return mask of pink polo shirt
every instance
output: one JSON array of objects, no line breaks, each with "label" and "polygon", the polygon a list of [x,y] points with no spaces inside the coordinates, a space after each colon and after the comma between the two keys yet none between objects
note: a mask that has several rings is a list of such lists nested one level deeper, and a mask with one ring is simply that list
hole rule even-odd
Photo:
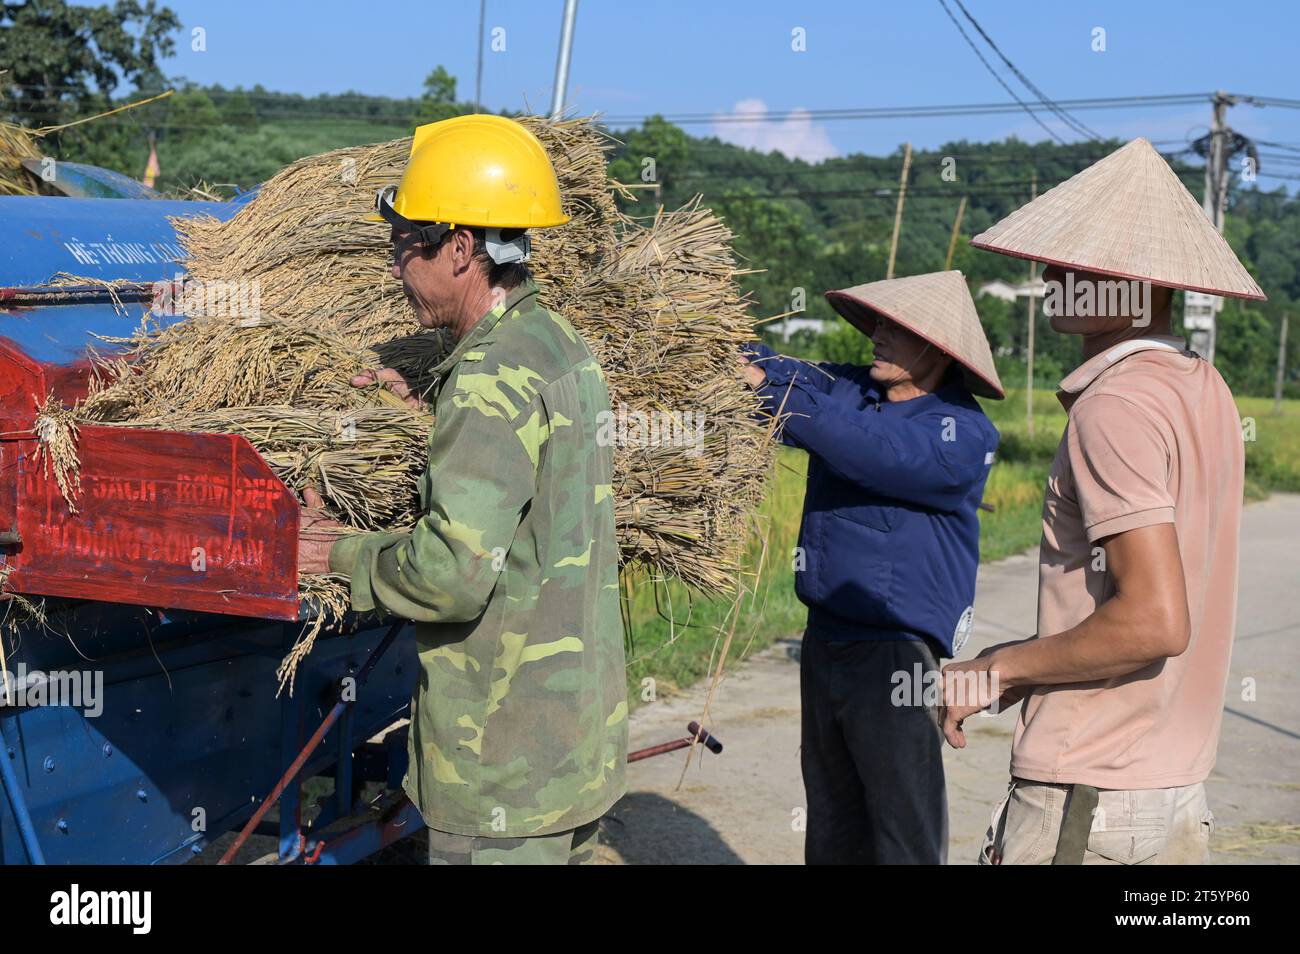
[{"label": "pink polo shirt", "polygon": [[1240,419],[1231,392],[1212,365],[1184,349],[1183,339],[1160,337],[1127,341],[1091,359],[1064,379],[1059,396],[1070,416],[1049,475],[1045,497],[1040,562],[1038,633],[1043,639],[1072,628],[1093,613],[1115,590],[1105,570],[1100,541],[1107,536],[1168,521],[1175,525],[1184,569],[1191,622],[1190,645],[1184,653],[1119,678],[1038,688],[1025,700],[1013,743],[1011,774],[1043,782],[1082,783],[1109,789],[1164,788],[1192,784],[1206,778],[1214,765],[1235,623],[1239,529],[1244,483],[1244,454]]}]

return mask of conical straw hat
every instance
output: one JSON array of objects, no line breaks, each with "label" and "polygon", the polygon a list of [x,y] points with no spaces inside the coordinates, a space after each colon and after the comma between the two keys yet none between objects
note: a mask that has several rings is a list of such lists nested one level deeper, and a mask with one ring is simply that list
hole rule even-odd
[{"label": "conical straw hat", "polygon": [[874,332],[878,314],[903,326],[948,354],[962,366],[967,386],[973,393],[1001,399],[1004,394],[983,329],[965,279],[960,271],[954,270],[873,282],[846,289],[826,292],[827,301],[849,322],[869,336]]},{"label": "conical straw hat", "polygon": [[1055,265],[1216,295],[1256,299],[1267,298],[1172,169],[1146,138],[1138,138],[1027,204],[971,240],[971,246]]}]

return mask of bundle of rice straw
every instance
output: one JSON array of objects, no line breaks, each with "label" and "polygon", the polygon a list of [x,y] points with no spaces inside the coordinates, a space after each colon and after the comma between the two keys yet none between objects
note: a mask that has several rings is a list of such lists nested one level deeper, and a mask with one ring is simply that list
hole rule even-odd
[{"label": "bundle of rice straw", "polygon": [[[0,120],[0,195],[39,195],[39,186],[37,181],[22,164],[24,160],[42,157],[35,146],[33,134],[23,127]],[[0,97],[7,95],[5,88],[8,82],[8,70],[0,70]]]},{"label": "bundle of rice straw", "polygon": [[[166,328],[144,328],[126,343],[126,355],[102,361],[100,379],[78,414],[82,419],[129,425],[245,434],[293,490],[315,485],[334,514],[356,529],[405,527],[418,517],[415,488],[426,462],[425,439],[433,421],[377,389],[356,390],[346,382],[354,372],[383,364],[423,383],[450,343],[439,333],[421,332],[390,268],[389,226],[368,221],[377,188],[399,180],[411,147],[408,139],[344,149],[296,161],[262,186],[256,198],[226,223],[204,216],[174,220],[188,254],[187,277],[204,282],[258,281],[262,317],[256,322],[204,311]],[[772,458],[766,429],[753,422],[757,399],[740,377],[736,346],[755,335],[736,283],[728,229],[707,210],[694,205],[639,223],[619,214],[605,165],[610,142],[591,120],[520,119],[544,143],[556,168],[570,224],[534,233],[533,269],[544,304],[568,316],[584,336],[607,373],[616,425],[615,481],[618,527],[623,563],[680,579],[707,595],[730,592],[736,587],[740,555]],[[680,424],[671,443],[642,425],[650,420]]]},{"label": "bundle of rice straw", "polygon": [[336,515],[350,526],[364,531],[407,527],[418,517],[415,482],[423,468],[424,445],[434,420],[381,389],[362,391],[348,385],[349,378],[375,365],[377,360],[343,339],[319,329],[267,319],[246,325],[237,320],[201,316],[163,328],[151,328],[126,341],[127,352],[99,362],[100,374],[88,398],[76,410],[80,419],[167,430],[240,434],[247,437],[289,486],[299,491],[309,485],[319,489]]},{"label": "bundle of rice straw", "polygon": [[42,154],[35,146],[32,134],[23,127],[0,121],[0,195],[19,195],[28,196],[41,194],[39,177],[33,175],[22,164],[25,160],[40,159]]}]

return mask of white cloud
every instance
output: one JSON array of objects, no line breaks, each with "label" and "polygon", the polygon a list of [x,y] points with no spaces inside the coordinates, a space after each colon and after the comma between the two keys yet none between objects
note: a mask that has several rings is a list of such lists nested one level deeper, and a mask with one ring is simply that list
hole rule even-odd
[{"label": "white cloud", "polygon": [[[778,151],[791,158],[798,158],[810,162],[819,162],[839,155],[839,149],[832,143],[824,125],[814,123],[807,109],[793,109],[782,118],[764,119],[762,115],[768,112],[766,104],[760,99],[748,99],[736,103],[731,113],[720,114],[713,124],[712,133],[724,141],[763,152]],[[754,121],[737,122],[729,117],[754,116]]]}]

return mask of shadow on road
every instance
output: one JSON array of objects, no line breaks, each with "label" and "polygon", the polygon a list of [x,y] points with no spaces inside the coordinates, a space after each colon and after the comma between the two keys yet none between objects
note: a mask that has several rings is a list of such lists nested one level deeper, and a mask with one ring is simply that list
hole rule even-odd
[{"label": "shadow on road", "polygon": [[664,796],[649,792],[633,792],[624,797],[603,819],[601,830],[602,847],[619,855],[624,864],[744,864],[742,860],[726,843],[706,819]]}]

